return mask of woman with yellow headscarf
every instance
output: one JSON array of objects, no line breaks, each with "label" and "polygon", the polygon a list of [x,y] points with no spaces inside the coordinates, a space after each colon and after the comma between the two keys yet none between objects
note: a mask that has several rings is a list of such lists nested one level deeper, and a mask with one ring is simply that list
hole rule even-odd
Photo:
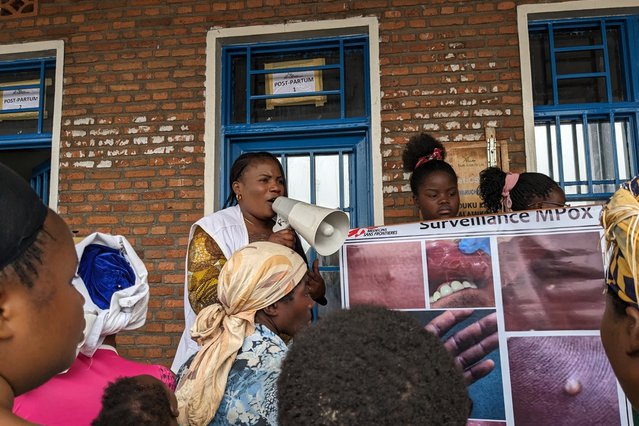
[{"label": "woman with yellow headscarf", "polygon": [[279,375],[281,362],[287,351],[285,343],[279,336],[283,334],[293,336],[311,322],[311,309],[313,302],[306,291],[307,267],[302,258],[290,248],[270,242],[255,242],[244,247],[233,254],[220,273],[218,287],[219,301],[200,310],[190,334],[203,346],[183,373],[176,393],[180,411],[179,424],[184,425],[224,425],[277,424],[276,382]]},{"label": "woman with yellow headscarf", "polygon": [[609,259],[606,281],[607,297],[605,310],[601,324],[601,339],[612,367],[624,391],[634,407],[639,409],[639,306],[638,302],[639,286],[639,175],[623,185],[611,198],[602,211],[601,222],[604,227]]}]

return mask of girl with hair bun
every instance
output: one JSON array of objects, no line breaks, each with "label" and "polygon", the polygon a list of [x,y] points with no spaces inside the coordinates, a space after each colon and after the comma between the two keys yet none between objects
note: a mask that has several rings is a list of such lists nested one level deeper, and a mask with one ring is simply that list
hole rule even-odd
[{"label": "girl with hair bun", "polygon": [[405,171],[411,172],[410,183],[414,201],[420,212],[423,220],[434,220],[454,217],[458,215],[460,201],[457,183],[458,179],[453,167],[445,161],[446,153],[444,146],[430,135],[421,133],[410,138],[404,150],[402,157]]},{"label": "girl with hair bun", "polygon": [[501,211],[516,211],[557,207],[564,207],[566,203],[565,193],[558,184],[545,174],[533,172],[517,173],[507,173],[496,167],[489,167],[480,173],[479,193],[484,205],[489,213],[495,213]]}]

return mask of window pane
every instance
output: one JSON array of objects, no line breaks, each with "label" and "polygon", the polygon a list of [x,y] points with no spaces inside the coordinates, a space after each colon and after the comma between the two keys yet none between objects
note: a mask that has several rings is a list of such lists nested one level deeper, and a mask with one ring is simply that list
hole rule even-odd
[{"label": "window pane", "polygon": [[316,167],[316,180],[315,184],[316,192],[316,204],[320,206],[331,208],[340,208],[340,195],[342,183],[339,180],[339,155],[319,155],[315,157]]},{"label": "window pane", "polygon": [[564,189],[565,194],[570,195],[577,195],[588,194],[588,189],[587,185],[576,185],[572,184],[574,185],[567,185]]},{"label": "window pane", "polygon": [[[344,48],[344,58],[343,69],[344,87],[341,86],[340,68],[299,71],[289,71],[293,73],[312,73],[320,84],[308,92],[323,90],[341,91],[343,98],[340,94],[316,97],[309,95],[302,97],[252,101],[250,122],[255,123],[328,119],[340,119],[343,100],[345,117],[362,117],[366,115],[365,64],[364,47],[360,44],[346,44]],[[246,123],[247,95],[256,96],[268,95],[275,92],[274,84],[280,77],[274,80],[272,76],[285,73],[274,71],[279,67],[318,67],[328,65],[340,66],[340,52],[339,45],[333,42],[326,46],[302,46],[298,49],[288,50],[289,45],[283,43],[280,50],[275,46],[263,50],[252,48],[250,68],[255,71],[267,71],[274,69],[273,73],[266,73],[253,74],[247,87],[246,65],[248,48],[238,53],[230,54],[232,95],[230,122],[236,124]],[[280,90],[282,95],[291,91]],[[299,63],[287,66],[291,62]]]},{"label": "window pane", "polygon": [[360,46],[356,48],[349,48],[345,49],[345,73],[344,77],[345,81],[344,94],[345,100],[346,117],[361,117],[366,115],[365,102],[366,98],[365,93],[365,83],[363,76],[365,75],[363,50]]},{"label": "window pane", "polygon": [[351,154],[343,154],[343,163],[344,179],[343,183],[344,193],[344,204],[343,208],[347,208],[351,207],[350,198],[350,164]]},{"label": "window pane", "polygon": [[596,192],[613,192],[616,190],[615,177],[615,162],[619,171],[619,176],[621,180],[630,178],[630,168],[628,146],[628,136],[629,124],[627,120],[622,118],[615,123],[615,140],[613,143],[613,139],[612,129],[610,123],[607,119],[593,120],[589,123],[589,129],[591,158],[592,180],[606,180],[614,182],[606,185],[600,185]]},{"label": "window pane", "polygon": [[[562,121],[560,130],[561,144],[561,154],[560,158],[563,166],[564,181],[571,182],[587,180],[586,160],[583,127],[581,121]],[[578,187],[574,187],[580,194],[582,188]]]},{"label": "window pane", "polygon": [[[302,60],[310,60],[319,58],[323,58],[326,65],[339,64],[339,50],[336,45],[335,47],[316,47],[309,49],[301,46],[299,50],[289,51],[279,51],[274,47],[272,52],[264,53],[259,53],[254,51],[251,66],[251,70],[264,70],[267,64],[276,64],[279,62],[284,62]],[[282,48],[287,48],[287,44],[282,44]]]},{"label": "window pane", "polygon": [[550,123],[535,123],[535,144],[537,164],[536,172],[545,174],[558,180],[557,176],[559,175],[556,147],[555,126]]},{"label": "window pane", "polygon": [[607,40],[609,63],[613,102],[627,101],[628,97],[626,93],[625,75],[624,64],[621,58],[621,42],[621,27],[612,27],[607,29]]},{"label": "window pane", "polygon": [[[0,114],[0,136],[38,134],[38,112],[24,112],[22,113],[14,113]],[[51,133],[53,124],[53,114],[55,79],[55,69],[47,69],[45,73],[44,112],[42,133]],[[31,70],[19,71],[10,71],[0,72],[0,85],[15,85],[38,84],[40,81],[40,69],[36,68]],[[39,89],[26,89],[35,93],[39,93]]]},{"label": "window pane", "polygon": [[548,37],[547,31],[536,31],[530,33],[530,49],[532,69],[531,69],[533,84],[533,97],[534,105],[549,105],[553,103],[552,81]]},{"label": "window pane", "polygon": [[45,71],[45,109],[44,114],[43,127],[42,131],[45,133],[51,133],[53,128],[53,117],[55,93],[55,69],[49,69]]},{"label": "window pane", "polygon": [[563,79],[557,81],[558,93],[558,100],[560,104],[585,103],[592,103],[607,102],[606,89],[606,82],[604,77],[594,77],[588,78]]},{"label": "window pane", "polygon": [[567,74],[585,73],[604,72],[605,70],[605,66],[603,58],[603,50],[598,49],[596,50],[588,50],[564,52],[556,52],[556,69],[558,75]]},{"label": "window pane", "polygon": [[[329,271],[325,272],[321,272],[325,282],[326,290],[325,296],[328,302],[325,306],[318,305],[318,313],[320,318],[332,311],[337,310],[342,306],[341,301],[341,294],[340,273],[338,272]],[[320,256],[320,267],[323,263],[322,260],[327,258]],[[338,257],[334,255],[333,257]]]},{"label": "window pane", "polygon": [[237,55],[231,58],[232,91],[231,110],[231,123],[237,124],[246,122],[246,70],[246,57]]},{"label": "window pane", "polygon": [[568,28],[554,27],[554,39],[555,47],[559,48],[563,47],[582,46],[597,45],[602,43],[600,27],[598,23],[584,23],[578,28]]},{"label": "window pane", "polygon": [[288,196],[294,199],[310,203],[311,197],[310,188],[311,190],[310,179],[310,156],[287,156],[286,161]]},{"label": "window pane", "polygon": [[[560,144],[556,140],[555,126],[550,123],[537,123],[535,127],[536,152],[537,160],[537,171],[549,175],[555,180],[559,181],[559,162],[561,162],[564,181],[567,185],[565,189],[567,194],[589,194],[587,185],[570,185],[571,182],[588,181],[606,181],[610,183],[599,183],[593,185],[592,193],[607,193],[614,192],[616,188],[615,163],[618,169],[619,177],[621,181],[629,179],[633,173],[631,166],[630,133],[631,127],[629,119],[621,117],[616,119],[614,130],[614,146],[612,129],[607,119],[589,119],[588,126],[588,143],[586,152],[586,137],[583,124],[580,119],[566,119],[562,120],[560,132]],[[588,170],[586,156],[589,155],[590,167]],[[560,159],[557,155],[560,146],[561,152]]]},{"label": "window pane", "polygon": [[[306,104],[302,105],[286,104],[293,101],[285,101],[281,99],[269,101],[263,99],[252,101],[251,123],[264,122],[293,121],[307,120],[336,119],[340,118],[340,99],[339,95],[329,95],[325,96],[319,96],[307,97],[300,100]],[[298,100],[301,98],[294,98]]]}]

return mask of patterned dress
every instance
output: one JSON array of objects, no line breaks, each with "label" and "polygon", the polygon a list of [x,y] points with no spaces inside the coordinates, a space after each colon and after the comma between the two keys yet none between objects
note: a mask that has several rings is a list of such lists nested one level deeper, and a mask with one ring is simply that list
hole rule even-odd
[{"label": "patterned dress", "polygon": [[[224,394],[216,414],[208,426],[236,425],[240,426],[257,425],[277,425],[277,392],[276,385],[280,372],[281,363],[287,353],[287,347],[283,340],[262,324],[256,324],[256,331],[246,338],[230,370]],[[193,359],[193,356],[180,371],[180,376]]]}]

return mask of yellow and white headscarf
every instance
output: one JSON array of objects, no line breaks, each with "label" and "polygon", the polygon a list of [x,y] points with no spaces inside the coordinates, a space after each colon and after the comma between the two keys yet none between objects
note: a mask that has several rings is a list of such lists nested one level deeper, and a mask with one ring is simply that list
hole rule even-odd
[{"label": "yellow and white headscarf", "polygon": [[600,219],[605,231],[609,261],[606,281],[609,291],[613,291],[619,298],[625,302],[638,306],[639,282],[639,176],[623,184],[615,193],[604,207]]},{"label": "yellow and white headscarf", "polygon": [[224,393],[229,372],[242,345],[245,338],[255,331],[255,313],[279,300],[295,288],[307,272],[306,264],[300,256],[292,250],[282,245],[268,242],[255,242],[236,251],[224,266],[219,276],[218,291],[219,302],[206,307],[199,312],[191,331],[191,336],[202,346],[178,385],[176,393],[180,412],[179,423],[186,425],[206,425],[214,418]]}]

